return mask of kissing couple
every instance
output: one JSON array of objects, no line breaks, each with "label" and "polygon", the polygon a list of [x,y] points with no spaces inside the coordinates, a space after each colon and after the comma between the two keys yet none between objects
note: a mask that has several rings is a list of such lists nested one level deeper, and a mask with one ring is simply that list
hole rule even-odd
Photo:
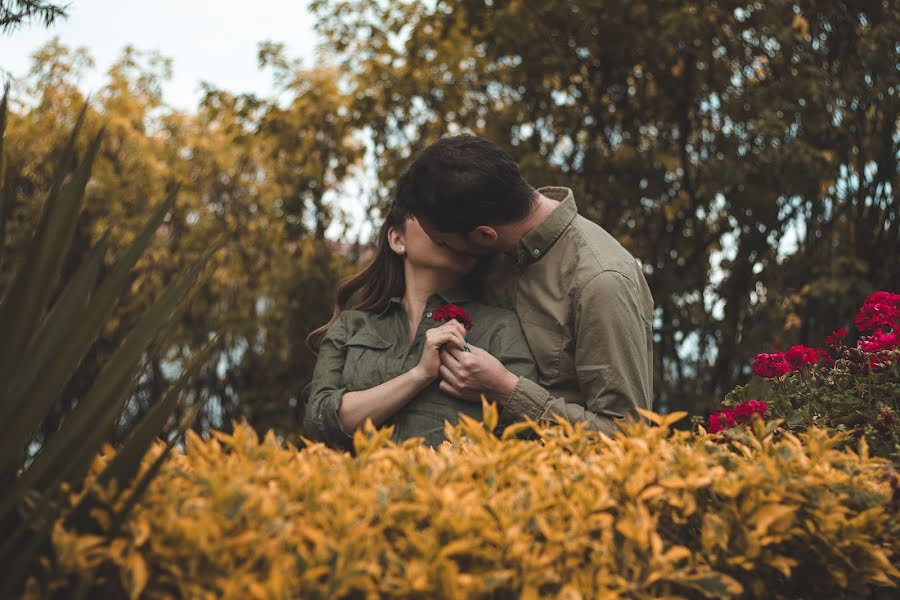
[{"label": "kissing couple", "polygon": [[313,379],[304,391],[303,435],[336,448],[352,450],[353,433],[369,419],[377,426],[394,425],[394,442],[421,436],[430,447],[444,442],[444,422],[457,423],[461,413],[481,420],[481,394],[498,406],[501,427],[523,420],[585,422],[587,428],[613,434],[618,420],[639,418],[635,408],[652,408],[652,297],[639,262],[599,225],[579,215],[571,188],[531,186],[522,176],[515,161],[496,144],[473,135],[444,137],[416,155],[398,182],[395,196],[377,236],[374,258],[362,270],[339,285],[332,319],[308,335],[308,344],[318,354]]}]

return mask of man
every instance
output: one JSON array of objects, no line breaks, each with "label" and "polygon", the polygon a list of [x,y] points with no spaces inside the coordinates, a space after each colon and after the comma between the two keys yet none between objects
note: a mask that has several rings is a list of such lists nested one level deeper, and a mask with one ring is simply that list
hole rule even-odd
[{"label": "man", "polygon": [[463,254],[490,255],[485,280],[486,301],[516,310],[539,369],[538,382],[513,375],[488,353],[470,345],[472,352],[441,352],[441,388],[459,398],[477,402],[483,393],[503,406],[503,422],[525,418],[553,421],[556,414],[572,422],[585,421],[589,429],[610,433],[617,431],[616,420],[638,417],[635,407],[652,408],[652,297],[638,261],[603,228],[578,215],[572,191],[562,187],[532,188],[522,177],[514,160],[495,144],[473,135],[443,138],[417,155],[399,181],[396,200],[410,211],[433,240]]}]

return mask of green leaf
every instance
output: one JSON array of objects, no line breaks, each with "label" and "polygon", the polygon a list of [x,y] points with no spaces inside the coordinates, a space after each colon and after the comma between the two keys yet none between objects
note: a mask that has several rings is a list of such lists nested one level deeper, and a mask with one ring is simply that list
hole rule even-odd
[{"label": "green leaf", "polygon": [[188,383],[195,379],[200,370],[206,365],[214,349],[218,346],[220,340],[217,336],[191,357],[191,361],[182,372],[179,377],[168,389],[161,400],[154,405],[140,421],[122,447],[98,479],[103,486],[112,478],[125,482],[130,480],[138,470],[141,460],[152,442],[163,429],[166,421],[175,408],[181,392]]},{"label": "green leaf", "polygon": [[[89,300],[91,292],[96,284],[100,269],[107,247],[106,237],[91,252],[88,258],[84,261],[61,294],[48,315],[43,322],[26,350],[27,359],[19,371],[13,374],[8,393],[9,402],[0,407],[0,423],[12,423],[13,413],[22,410],[22,399],[26,397],[26,392],[34,385],[38,378],[45,378],[58,366],[60,349],[71,343],[73,334],[77,331],[85,313],[89,308]],[[20,421],[15,426],[32,430],[37,423],[23,425]],[[19,403],[12,402],[12,398],[20,399]],[[35,411],[39,414],[47,411]],[[33,404],[35,396],[31,396]]]},{"label": "green leaf", "polygon": [[27,250],[25,260],[0,308],[0,331],[4,331],[4,339],[0,347],[0,382],[6,383],[24,360],[24,351],[47,306],[74,236],[78,214],[94,160],[102,138],[102,131],[91,142],[84,161],[80,164],[73,177],[62,186],[58,194],[50,193],[38,229]]},{"label": "green leaf", "polygon": [[205,403],[205,399],[195,405],[180,425],[175,435],[169,439],[164,450],[135,484],[130,495],[123,504],[121,509],[113,518],[112,532],[119,532],[131,510],[137,503],[159,471],[171,451],[175,446],[177,440],[183,438],[184,434],[194,421]]},{"label": "green leaf", "polygon": [[219,249],[217,245],[206,252],[199,262],[178,278],[148,310],[120,347],[104,366],[91,388],[67,420],[65,426],[48,440],[31,465],[14,484],[12,491],[0,502],[0,520],[19,503],[28,489],[53,489],[74,474],[85,472],[91,461],[112,428],[133,387],[144,350],[172,315],[207,263],[213,252]]},{"label": "green leaf", "polygon": [[[128,286],[130,272],[173,203],[177,188],[157,208],[141,232],[101,284],[80,318],[74,321],[74,328],[67,337],[65,343],[57,347],[51,364],[47,365],[29,387],[25,385],[7,394],[0,408],[0,423],[4,424],[0,447],[0,474],[7,473],[16,466],[18,453],[12,462],[7,457],[19,451],[58,398],[63,388],[85,356],[110,315],[114,305]],[[22,372],[28,372],[28,367],[21,367]]]}]

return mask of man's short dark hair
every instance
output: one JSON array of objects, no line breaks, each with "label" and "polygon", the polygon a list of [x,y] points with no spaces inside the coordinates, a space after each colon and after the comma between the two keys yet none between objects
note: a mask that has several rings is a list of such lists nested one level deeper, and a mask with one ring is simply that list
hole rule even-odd
[{"label": "man's short dark hair", "polygon": [[413,215],[426,217],[434,227],[441,231],[467,234],[480,225],[502,225],[517,221],[529,214],[535,191],[522,177],[515,161],[496,144],[473,135],[465,134],[441,139],[419,152],[398,181],[396,202]]}]

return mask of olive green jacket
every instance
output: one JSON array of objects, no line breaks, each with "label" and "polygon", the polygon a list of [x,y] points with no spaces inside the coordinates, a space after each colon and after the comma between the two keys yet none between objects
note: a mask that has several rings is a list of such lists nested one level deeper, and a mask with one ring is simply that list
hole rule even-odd
[{"label": "olive green jacket", "polygon": [[651,409],[653,393],[652,329],[653,300],[639,262],[600,226],[579,215],[571,189],[561,187],[539,188],[541,194],[561,202],[543,222],[522,238],[515,254],[498,254],[485,273],[485,301],[516,311],[538,366],[539,379],[521,377],[504,408],[506,419],[519,420],[526,416],[536,420],[552,420],[555,413],[572,422],[586,422],[588,429],[611,433],[616,431],[615,421],[627,417],[638,418],[636,407]]},{"label": "olive green jacket", "polygon": [[[431,296],[412,345],[408,345],[408,318],[400,298],[394,298],[379,311],[345,310],[328,330],[321,345],[304,413],[303,427],[306,437],[339,448],[352,449],[352,432],[343,432],[338,419],[343,393],[369,389],[407,372],[419,363],[426,331],[441,324],[433,320],[432,313],[439,306],[449,303],[456,304],[465,309],[472,319],[472,327],[467,336],[468,341],[492,354],[516,375],[537,379],[535,364],[517,317],[512,311],[476,302],[467,292],[455,290]],[[397,442],[416,436],[424,437],[427,445],[435,446],[444,440],[444,420],[456,424],[460,412],[479,420],[482,416],[481,404],[458,400],[441,391],[438,378],[383,424],[394,426],[393,440]]]}]

